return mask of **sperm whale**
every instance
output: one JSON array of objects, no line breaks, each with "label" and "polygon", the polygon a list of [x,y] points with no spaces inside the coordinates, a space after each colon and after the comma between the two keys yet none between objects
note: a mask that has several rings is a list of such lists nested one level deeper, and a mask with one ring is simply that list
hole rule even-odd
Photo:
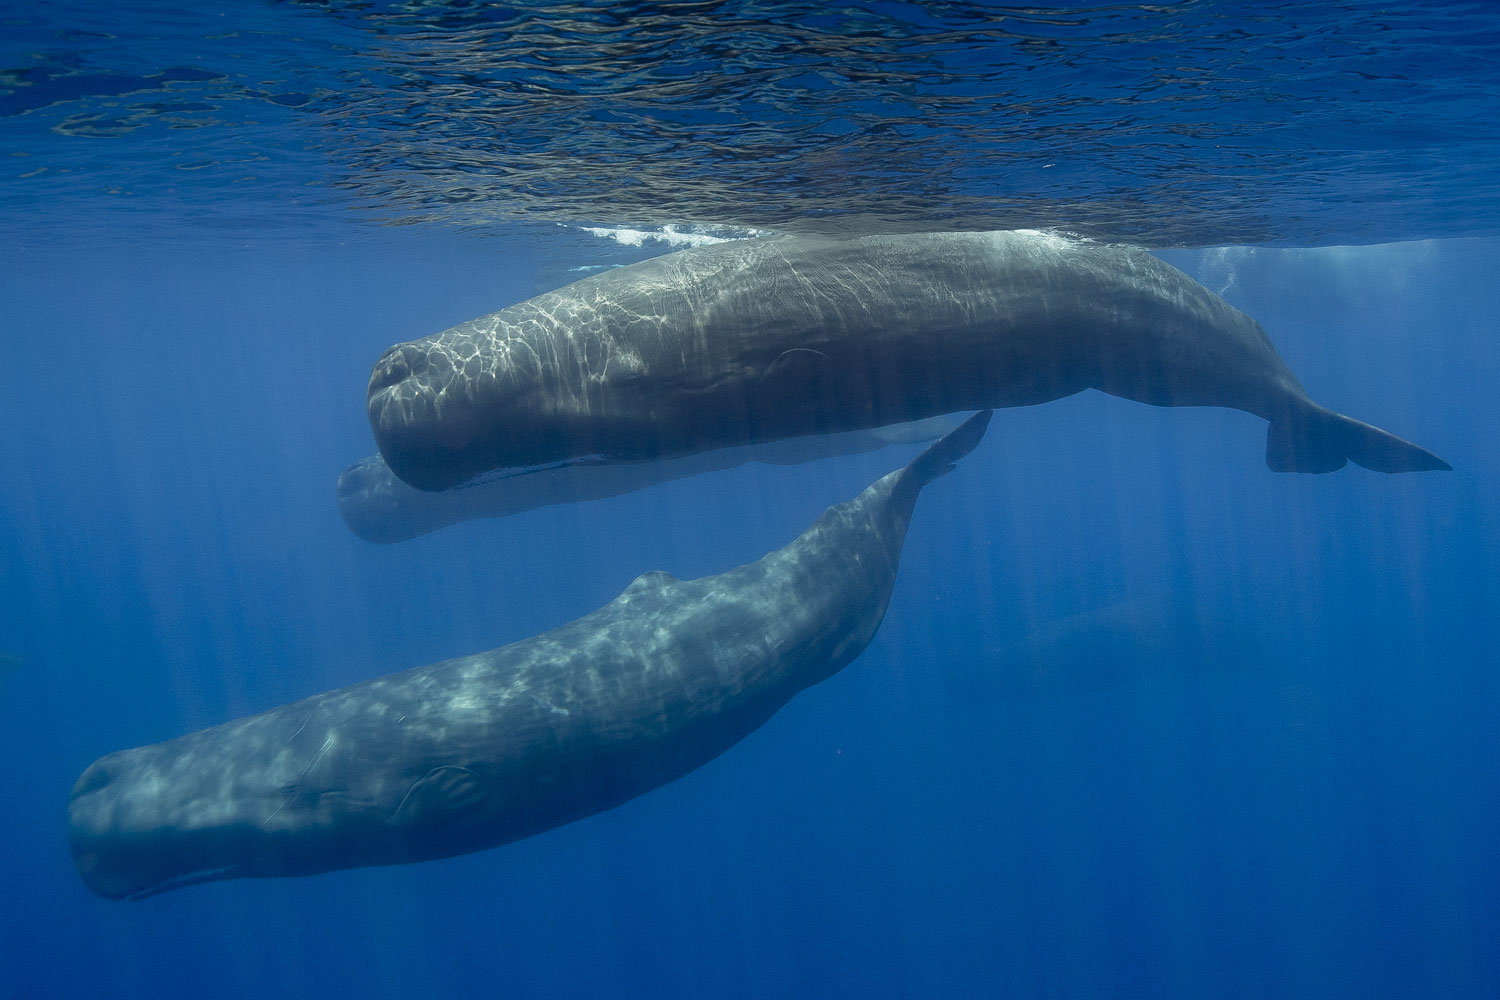
[{"label": "sperm whale", "polygon": [[571,623],[511,645],[370,680],[157,744],[111,753],[88,766],[72,789],[68,812],[71,854],[86,885],[107,899],[136,898],[200,882],[230,878],[306,875],[348,867],[416,862],[498,846],[605,810],[686,774],[724,752],[759,727],[797,693],[841,670],[868,646],[884,617],[918,494],[979,442],[991,415],[973,416],[900,470],[881,478],[852,500],[830,507],[799,538],[760,559],[718,575],[683,582],[658,571],[640,576],[611,603]]},{"label": "sperm whale", "polygon": [[1448,469],[1446,462],[1414,444],[1311,401],[1257,322],[1178,270],[1144,251],[1086,243],[1037,232],[889,234],[847,239],[787,235],[693,248],[596,275],[441,333],[395,346],[373,366],[367,408],[378,447],[392,470],[409,485],[430,491],[452,487],[488,470],[580,460],[625,461],[667,457],[804,435],[856,430],[960,411],[1041,403],[1091,388],[1157,406],[1232,406],[1268,420],[1267,463],[1276,471],[1331,472],[1350,460],[1382,473]]}]

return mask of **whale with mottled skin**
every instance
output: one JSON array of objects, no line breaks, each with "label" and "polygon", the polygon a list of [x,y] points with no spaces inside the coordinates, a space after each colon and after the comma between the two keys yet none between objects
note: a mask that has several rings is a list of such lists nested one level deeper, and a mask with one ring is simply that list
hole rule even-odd
[{"label": "whale with mottled skin", "polygon": [[1315,404],[1292,374],[1258,323],[1179,271],[1145,251],[1086,243],[1038,232],[890,234],[847,239],[786,235],[689,249],[597,275],[435,335],[392,347],[374,365],[366,403],[378,447],[393,472],[417,489],[443,490],[492,469],[579,460],[627,461],[671,456],[808,434],[856,430],[959,411],[1040,403],[1092,388],[1158,406],[1212,405],[1242,409],[1269,420],[1267,462],[1276,471],[1330,472],[1351,461],[1383,473],[1448,469],[1446,462],[1408,441]]},{"label": "whale with mottled skin", "polygon": [[70,848],[88,887],[107,898],[136,898],[194,883],[238,877],[304,875],[357,866],[413,862],[494,847],[605,810],[690,772],[738,743],[800,691],[835,674],[868,646],[884,617],[917,494],[980,441],[991,414],[974,415],[903,468],[878,480],[853,500],[831,507],[804,533],[779,551],[725,573],[685,582],[659,572],[641,576],[610,604],[561,628],[504,647],[375,679],[165,742],[109,754],[85,769],[69,801]]},{"label": "whale with mottled skin", "polygon": [[396,477],[377,453],[347,467],[337,481],[337,501],[341,516],[352,532],[366,541],[384,544],[407,540],[468,519],[505,517],[545,506],[593,500],[625,494],[674,480],[737,467],[750,462],[784,465],[805,463],[829,457],[874,451],[893,445],[929,441],[952,429],[957,422],[945,416],[869,430],[803,437],[650,461],[621,463],[599,462],[564,464],[483,478],[453,489],[434,492],[415,490]]}]

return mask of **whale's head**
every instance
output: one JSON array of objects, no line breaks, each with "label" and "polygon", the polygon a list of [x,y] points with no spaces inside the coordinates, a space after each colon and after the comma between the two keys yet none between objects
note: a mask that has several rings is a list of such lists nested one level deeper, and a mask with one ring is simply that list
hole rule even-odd
[{"label": "whale's head", "polygon": [[569,445],[562,432],[577,405],[576,394],[560,391],[556,362],[543,365],[537,353],[518,340],[508,341],[463,327],[442,334],[393,346],[375,363],[368,386],[367,407],[372,429],[384,460],[400,479],[422,491],[450,489],[496,467],[541,465],[568,458]]},{"label": "whale's head", "polygon": [[333,739],[311,725],[289,738],[270,714],[226,724],[163,743],[108,754],[88,767],[75,783],[68,805],[69,845],[78,872],[91,890],[109,899],[136,899],[190,884],[230,878],[313,873],[354,864],[362,842],[372,840],[368,827],[380,827],[369,788],[332,745]]},{"label": "whale's head", "polygon": [[183,773],[183,767],[156,767],[167,762],[141,760],[142,749],[110,755],[92,764],[77,780],[69,801],[69,845],[76,866],[88,888],[108,899],[141,898],[179,886],[242,875],[245,856],[253,851],[254,827],[245,808],[222,798],[212,804],[207,795],[207,782]]},{"label": "whale's head", "polygon": [[476,382],[455,361],[451,353],[429,339],[397,345],[387,350],[374,365],[368,387],[367,406],[372,429],[385,462],[402,480],[421,490],[440,490],[455,486],[490,467],[486,438],[493,437],[493,413],[489,427],[482,421]]},{"label": "whale's head", "polygon": [[339,511],[346,524],[355,535],[370,542],[387,543],[403,540],[432,529],[425,522],[437,519],[421,516],[430,513],[429,494],[416,492],[396,478],[379,454],[369,456],[347,467],[338,478],[336,492]]}]

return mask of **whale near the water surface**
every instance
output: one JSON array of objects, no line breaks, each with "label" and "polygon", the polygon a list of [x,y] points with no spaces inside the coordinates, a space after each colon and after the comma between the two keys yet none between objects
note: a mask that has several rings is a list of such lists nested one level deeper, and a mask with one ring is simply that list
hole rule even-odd
[{"label": "whale near the water surface", "polygon": [[337,481],[337,500],[340,514],[352,533],[367,541],[384,544],[407,540],[465,520],[506,517],[541,507],[607,498],[641,490],[670,481],[737,467],[750,462],[781,465],[801,464],[825,458],[874,451],[893,445],[930,441],[955,427],[956,421],[945,416],[869,430],[801,437],[641,462],[591,462],[563,464],[482,478],[454,489],[433,492],[414,489],[395,476],[378,453],[347,466]]},{"label": "whale near the water surface", "polygon": [[807,435],[855,430],[967,410],[1041,403],[1091,388],[1157,406],[1231,406],[1269,421],[1266,461],[1276,471],[1330,472],[1350,461],[1383,473],[1446,469],[1449,465],[1419,446],[1313,403],[1256,321],[1149,252],[1023,231],[889,235],[848,238],[784,235],[689,249],[605,272],[431,336],[392,347],[376,362],[368,387],[368,412],[379,450],[395,474],[419,490],[444,490],[492,469],[544,465],[572,460],[635,461]]},{"label": "whale near the water surface", "polygon": [[985,411],[970,418],[903,468],[878,480],[854,499],[831,507],[799,538],[758,560],[721,574],[683,582],[661,572],[644,574],[608,605],[560,628],[494,650],[392,674],[161,743],[108,754],[82,772],[69,800],[70,849],[85,884],[106,898],[137,898],[194,883],[228,878],[303,875],[350,867],[413,862],[494,847],[602,811],[684,775],[724,752],[761,725],[798,692],[833,675],[859,655],[876,634],[890,598],[909,521],[921,489],[979,443],[991,415]]}]

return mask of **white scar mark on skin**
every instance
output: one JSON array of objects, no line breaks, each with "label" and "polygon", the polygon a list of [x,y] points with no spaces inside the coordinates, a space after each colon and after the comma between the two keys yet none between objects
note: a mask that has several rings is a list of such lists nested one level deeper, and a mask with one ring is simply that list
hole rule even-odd
[{"label": "white scar mark on skin", "polygon": [[790,354],[801,352],[815,354],[827,360],[829,356],[819,350],[808,348],[791,348],[782,352],[772,363],[772,366]]},{"label": "white scar mark on skin", "polygon": [[781,361],[791,354],[796,353],[807,353],[817,355],[827,361],[831,360],[825,353],[815,349],[807,348],[791,348],[782,352],[764,369],[756,383],[758,385],[764,381]]},{"label": "white scar mark on skin", "polygon": [[[334,735],[329,733],[319,750],[304,768],[297,779],[285,793],[286,797],[269,816],[263,821],[263,825],[270,822],[277,815],[296,797],[296,785],[302,781],[330,750],[334,741]],[[306,726],[305,722],[303,727],[299,728],[298,733]]]},{"label": "white scar mark on skin", "polygon": [[310,771],[316,766],[332,747],[334,740],[334,736],[331,732],[325,740],[319,751],[304,769],[302,773],[299,777],[299,781],[305,778]]},{"label": "white scar mark on skin", "polygon": [[295,791],[288,791],[285,798],[262,822],[263,826],[267,824],[279,814],[286,805],[290,803],[295,796]]},{"label": "white scar mark on skin", "polygon": [[567,716],[571,714],[568,710],[557,706],[550,702],[536,695],[531,695],[532,700],[540,707],[544,708],[552,714]]}]

